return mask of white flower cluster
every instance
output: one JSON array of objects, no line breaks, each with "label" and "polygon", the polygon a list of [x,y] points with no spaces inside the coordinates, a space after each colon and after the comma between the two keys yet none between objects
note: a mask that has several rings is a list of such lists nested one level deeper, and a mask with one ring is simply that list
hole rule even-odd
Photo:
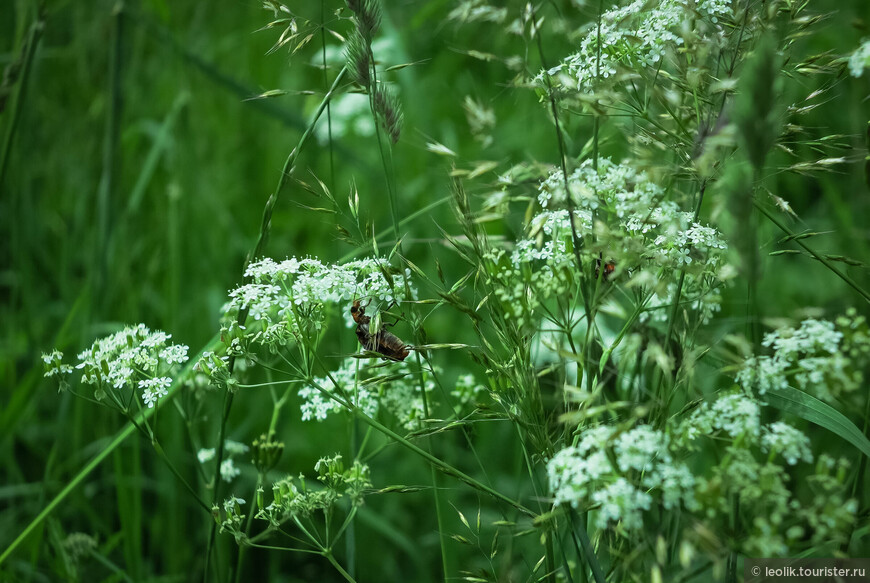
[{"label": "white flower cluster", "polygon": [[[254,342],[266,345],[285,343],[290,337],[298,337],[301,327],[309,326],[318,327],[321,323],[323,307],[329,304],[339,304],[357,298],[367,298],[389,303],[406,300],[406,282],[410,281],[410,270],[406,269],[404,274],[390,275],[389,279],[383,274],[392,272],[388,265],[373,259],[364,259],[341,264],[326,264],[312,258],[290,258],[279,262],[266,258],[249,265],[244,275],[253,280],[231,291],[230,300],[224,308],[225,315],[236,314],[242,310],[248,310],[248,326],[246,334]],[[413,296],[417,291],[409,284],[407,288]]]},{"label": "white flower cluster", "polygon": [[[631,272],[631,285],[646,287],[657,294],[642,317],[667,317],[667,310],[654,310],[655,306],[671,304],[677,289],[675,274],[680,270],[686,273],[681,298],[691,303],[706,322],[719,307],[720,296],[717,288],[731,273],[724,259],[727,246],[718,230],[695,222],[692,213],[681,211],[677,204],[665,198],[666,192],[644,173],[625,163],[617,164],[607,158],[601,158],[596,171],[591,160],[584,161],[567,179],[567,193],[563,175],[557,170],[541,183],[538,200],[544,210],[530,221],[530,238],[519,241],[511,252],[496,248],[488,253],[497,298],[513,309],[512,318],[532,320],[527,315],[544,299],[572,288],[576,277],[576,259],[573,253],[572,228],[567,207],[574,206],[574,228],[581,240],[594,232],[596,236],[595,248],[586,247],[587,260],[599,260],[599,250],[606,262],[612,262],[617,273]],[[573,205],[567,202],[569,192]]]},{"label": "white flower cluster", "polygon": [[720,397],[713,403],[703,403],[695,410],[689,418],[682,423],[680,433],[684,435],[686,439],[691,441],[703,436],[712,436],[721,432],[729,436],[733,441],[746,435],[752,443],[756,441],[760,433],[760,406],[755,400],[741,393],[736,393]]},{"label": "white flower cluster", "polygon": [[[338,390],[328,377],[314,379],[317,384],[332,391],[337,391],[339,395],[347,399],[370,417],[376,416],[379,408],[378,385],[364,382],[367,368],[362,360],[354,358],[346,358],[340,367],[331,373],[332,378],[338,386]],[[323,421],[332,413],[339,413],[344,409],[340,403],[331,399],[316,388],[307,386],[300,389],[298,393],[302,401],[301,407],[302,421],[312,420]],[[360,382],[356,383],[358,370],[360,374]]]},{"label": "white flower cluster", "polygon": [[560,450],[547,464],[549,483],[556,505],[567,503],[577,507],[582,504],[599,507],[595,519],[596,527],[603,529],[618,522],[625,530],[630,531],[643,526],[643,512],[650,509],[654,499],[668,509],[682,505],[689,509],[695,509],[694,489],[695,478],[685,465],[674,461],[670,452],[671,443],[667,435],[647,425],[641,425],[621,434],[612,426],[597,426],[584,431],[577,445]]},{"label": "white flower cluster", "polygon": [[762,345],[773,350],[773,355],[754,356],[746,360],[736,376],[736,381],[746,390],[762,395],[769,390],[793,385],[825,401],[834,402],[845,393],[853,393],[859,389],[863,381],[863,368],[870,356],[870,338],[867,333],[865,319],[852,311],[835,322],[812,319],[804,320],[798,328],[785,327],[765,335]]},{"label": "white flower cluster", "polygon": [[242,525],[246,515],[242,513],[242,505],[246,504],[245,500],[237,497],[231,494],[230,498],[226,499],[223,504],[223,519],[221,520],[219,510],[215,507],[212,508],[212,512],[220,525],[220,533],[229,532],[234,534],[238,538],[240,537]]},{"label": "white flower cluster", "polygon": [[[338,394],[362,410],[367,416],[374,417],[380,412],[389,412],[408,430],[419,429],[419,423],[423,416],[424,408],[418,385],[419,376],[407,361],[395,361],[371,363],[350,356],[331,375],[338,387],[328,377],[315,379],[316,384]],[[341,404],[325,395],[314,386],[301,388],[298,393],[302,400],[301,409],[303,421],[313,420],[324,421],[330,414],[342,412],[343,408]],[[425,390],[429,393],[435,390],[435,380],[428,371],[423,371]]]},{"label": "white flower cluster", "polygon": [[[152,332],[142,323],[95,341],[91,347],[78,355],[79,363],[75,368],[82,370],[82,382],[96,385],[95,393],[98,400],[107,396],[106,390],[110,388],[118,390],[139,388],[143,404],[152,408],[158,399],[167,395],[172,382],[170,375],[176,365],[186,362],[188,349],[186,345],[169,344],[171,335],[158,331]],[[68,374],[73,370],[62,362],[62,353],[55,351],[42,357],[47,366],[45,377]],[[110,394],[114,401],[120,403],[115,394]]]},{"label": "white flower cluster", "polygon": [[725,438],[745,449],[757,447],[762,451],[772,456],[781,455],[789,465],[794,465],[799,461],[812,462],[813,458],[808,437],[801,431],[783,422],[775,422],[768,425],[762,425],[760,404],[749,395],[738,392],[721,396],[714,403],[703,403],[686,419],[681,422],[677,429],[683,443],[690,444],[703,437],[721,439]]},{"label": "white flower cluster", "polygon": [[569,81],[580,91],[591,91],[598,76],[603,80],[616,77],[621,68],[635,69],[658,68],[667,52],[683,45],[683,39],[674,32],[686,20],[697,17],[703,18],[713,25],[717,25],[720,17],[732,15],[731,0],[661,0],[651,6],[649,0],[636,0],[623,8],[616,7],[602,13],[600,33],[594,23],[586,30],[578,52],[568,57],[559,65],[545,73]]},{"label": "white flower cluster", "polygon": [[[592,228],[591,212],[596,211],[596,220],[604,222],[609,232],[619,237],[622,251],[641,250],[645,259],[653,261],[657,266],[675,268],[687,266],[696,258],[705,264],[708,270],[716,268],[722,263],[722,251],[728,247],[718,230],[694,222],[692,213],[683,211],[672,201],[665,199],[665,191],[644,173],[625,163],[617,164],[607,158],[601,158],[595,170],[592,160],[585,160],[568,178],[568,189],[581,220],[577,222],[578,231],[587,232]],[[563,175],[556,170],[541,185],[538,200],[543,208],[549,209],[567,206]],[[570,229],[566,211],[562,211],[562,224]],[[545,211],[544,216],[548,217],[554,213]],[[620,249],[611,251],[618,254]]]},{"label": "white flower cluster", "polygon": [[848,63],[850,74],[854,77],[860,77],[865,69],[870,67],[870,39],[863,41],[859,48],[854,51],[849,58]]},{"label": "white flower cluster", "polygon": [[[227,439],[224,443],[225,458],[221,461],[220,472],[221,477],[225,482],[230,482],[235,478],[241,474],[241,470],[237,468],[234,461],[234,457],[246,454],[251,449],[245,444]],[[205,464],[215,459],[216,453],[215,448],[202,448],[197,453],[197,459],[201,464]]]},{"label": "white flower cluster", "polygon": [[811,462],[813,458],[808,437],[802,432],[784,422],[775,422],[765,427],[765,431],[761,441],[762,450],[774,454],[781,454],[789,465],[795,465],[799,461]]},{"label": "white flower cluster", "polygon": [[[789,486],[790,474],[786,466],[814,460],[807,434],[781,421],[761,425],[759,403],[744,393],[731,393],[702,406],[675,427],[676,443],[695,449],[703,446],[705,451],[694,457],[692,467],[695,473],[695,497],[711,530],[726,528],[733,518],[733,500],[739,496],[741,514],[751,518],[745,522],[745,533],[740,543],[743,552],[755,556],[793,556],[794,549],[808,540],[819,541],[844,536],[855,519],[856,501],[849,500],[844,471],[835,478],[829,475],[832,461],[823,454],[814,470],[801,468],[800,489]],[[809,484],[809,498],[803,496]]]},{"label": "white flower cluster", "polygon": [[42,359],[45,365],[45,377],[57,376],[60,377],[71,373],[73,369],[70,365],[63,363],[63,353],[57,350],[55,350],[50,353],[42,353]]}]

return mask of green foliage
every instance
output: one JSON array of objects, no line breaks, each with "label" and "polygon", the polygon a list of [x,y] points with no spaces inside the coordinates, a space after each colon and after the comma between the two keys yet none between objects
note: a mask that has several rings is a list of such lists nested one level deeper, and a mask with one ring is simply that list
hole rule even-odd
[{"label": "green foliage", "polygon": [[733,581],[745,556],[867,556],[870,336],[865,318],[870,251],[858,217],[867,216],[867,47],[858,0],[837,3],[652,0],[629,3],[429,1],[399,4],[374,0],[226,6],[158,1],[42,4],[17,0],[0,9],[3,75],[0,85],[0,289],[1,493],[0,579],[92,581],[396,580]]}]

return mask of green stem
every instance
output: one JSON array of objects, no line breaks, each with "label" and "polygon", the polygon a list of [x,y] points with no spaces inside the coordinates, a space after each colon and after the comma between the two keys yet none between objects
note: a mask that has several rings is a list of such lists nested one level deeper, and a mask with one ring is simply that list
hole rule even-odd
[{"label": "green stem", "polygon": [[[326,48],[327,44],[326,40],[325,13],[325,0],[321,0],[321,24],[320,28],[321,36],[321,55],[323,71],[323,81],[325,86],[328,81],[327,71]],[[327,112],[327,124],[329,151],[330,177],[330,187],[334,187],[335,182],[334,159],[334,153],[331,118],[331,105],[327,102],[326,114]]]},{"label": "green stem", "polygon": [[[681,266],[676,292],[674,296],[673,302],[664,341],[664,349],[668,351],[670,344],[670,340],[673,333],[678,313],[679,306],[685,279],[685,266]],[[662,425],[667,418],[669,406],[674,393],[672,390],[667,397],[661,397],[662,385],[664,381],[664,372],[659,370],[658,375],[658,379],[655,384],[656,388],[656,393],[659,394],[659,402],[662,403],[662,407],[659,418]],[[698,199],[694,213],[693,222],[697,223],[702,205],[707,184],[706,180],[701,182]]]},{"label": "green stem", "polygon": [[[603,0],[599,0],[597,14],[596,37],[596,57],[595,72],[596,84],[600,79],[601,47],[601,27],[603,7]],[[596,113],[593,119],[593,169],[597,172],[598,168],[599,150],[599,127],[600,129],[599,115]]]},{"label": "green stem", "polygon": [[[263,474],[259,473],[258,476],[256,485],[251,498],[251,508],[249,512],[244,531],[245,535],[245,540],[249,540],[249,537],[255,512],[258,491],[263,482]],[[239,583],[241,580],[241,573],[246,547],[241,544],[238,549],[235,571],[235,583]]]},{"label": "green stem", "polygon": [[[215,472],[212,479],[212,487],[213,491],[212,502],[212,507],[216,507],[219,499],[220,482],[221,478],[220,474],[220,470],[223,458],[226,427],[226,423],[232,406],[233,398],[233,393],[227,389],[225,394],[224,403],[224,410],[221,419],[216,456]],[[217,525],[212,520],[206,552],[206,559],[203,574],[203,581],[207,583],[212,551],[216,535],[216,529]]]},{"label": "green stem", "polygon": [[322,553],[329,561],[338,572],[350,583],[356,583],[355,579],[344,569],[341,566],[335,559],[330,551],[326,551]]},{"label": "green stem", "polygon": [[[447,550],[447,534],[441,501],[439,480],[436,472],[434,466],[430,466],[430,470],[433,489],[433,493],[439,537],[442,565],[444,580],[447,581],[450,577],[449,573],[451,572]],[[428,399],[425,388],[425,382],[420,352],[415,352],[418,372],[419,388],[423,405],[425,419],[430,419]],[[432,450],[431,436],[425,437],[426,451],[431,454]],[[420,424],[421,430],[426,428],[421,419]],[[419,335],[416,335],[416,342],[420,342]],[[434,369],[430,366],[430,370],[434,376]]]},{"label": "green stem", "polygon": [[98,268],[96,274],[97,278],[95,287],[97,296],[102,295],[107,276],[113,216],[113,197],[115,186],[115,178],[118,162],[118,149],[120,118],[123,105],[121,83],[122,68],[121,55],[123,43],[124,5],[123,0],[118,0],[113,9],[112,43],[109,55],[109,106],[103,143],[102,172],[96,199],[97,237],[94,252]]},{"label": "green stem", "polygon": [[[268,238],[271,222],[272,213],[278,197],[292,173],[294,164],[299,154],[313,132],[317,122],[329,103],[347,71],[346,65],[340,70],[329,91],[323,98],[295,148],[287,157],[275,190],[268,199],[264,208],[260,232],[256,245],[247,259],[246,264],[250,262],[261,254]],[[232,406],[233,396],[228,390],[225,396],[224,408],[218,439],[215,471],[213,483],[213,505],[217,504],[220,486],[220,469],[223,459],[226,422]],[[211,558],[211,550],[214,542],[217,524],[212,523],[207,546],[206,561],[204,572],[204,581],[208,580],[208,569]],[[244,324],[249,310],[244,309],[240,311],[237,321],[240,325]],[[235,357],[231,357],[229,364],[229,372],[233,373],[235,361]]]},{"label": "green stem", "polygon": [[197,503],[210,515],[211,513],[211,509],[202,499],[196,491],[180,473],[174,465],[169,459],[161,445],[156,439],[152,439],[152,444],[158,456],[166,465],[169,469],[188,491]]},{"label": "green stem", "polygon": [[[573,250],[578,273],[582,273],[582,266],[579,251],[581,245],[575,222],[574,206],[569,185],[564,137],[561,129],[558,112],[558,108],[555,94],[550,82],[549,75],[545,74],[544,76],[556,133],[559,156],[567,207],[571,229]],[[548,68],[543,50],[541,30],[535,30],[539,55],[543,67],[546,72]],[[532,23],[536,22],[536,14],[532,13]]]},{"label": "green stem", "polygon": [[129,583],[135,583],[133,579],[122,569],[103,555],[93,550],[92,550],[87,554],[108,569],[120,579]]}]

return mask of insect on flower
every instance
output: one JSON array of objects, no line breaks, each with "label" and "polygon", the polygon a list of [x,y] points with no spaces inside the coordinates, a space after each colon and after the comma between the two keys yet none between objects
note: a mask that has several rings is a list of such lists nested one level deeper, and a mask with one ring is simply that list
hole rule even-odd
[{"label": "insect on flower", "polygon": [[365,307],[360,305],[360,300],[355,300],[350,310],[352,317],[357,324],[356,331],[357,338],[364,349],[378,353],[391,360],[402,361],[410,354],[409,348],[396,336],[385,329],[386,325],[381,325],[380,329],[373,334],[370,329],[371,318],[365,314]]}]

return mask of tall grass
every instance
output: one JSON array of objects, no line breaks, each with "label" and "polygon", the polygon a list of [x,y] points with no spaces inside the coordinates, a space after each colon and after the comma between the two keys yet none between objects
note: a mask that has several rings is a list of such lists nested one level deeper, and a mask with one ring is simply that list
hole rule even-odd
[{"label": "tall grass", "polygon": [[96,26],[88,8],[67,6],[45,16],[24,0],[13,7],[17,34],[8,61],[25,72],[3,86],[15,95],[3,117],[4,232],[10,237],[4,292],[4,385],[12,389],[2,415],[7,537],[0,573],[11,580],[387,580],[738,581],[744,557],[862,556],[867,550],[868,354],[866,242],[851,220],[867,203],[840,193],[863,188],[866,79],[846,68],[861,36],[840,34],[851,12],[795,3],[653,1],[631,5],[429,3],[399,7],[368,0],[289,7],[271,0],[237,18],[195,8],[104,4]]}]

